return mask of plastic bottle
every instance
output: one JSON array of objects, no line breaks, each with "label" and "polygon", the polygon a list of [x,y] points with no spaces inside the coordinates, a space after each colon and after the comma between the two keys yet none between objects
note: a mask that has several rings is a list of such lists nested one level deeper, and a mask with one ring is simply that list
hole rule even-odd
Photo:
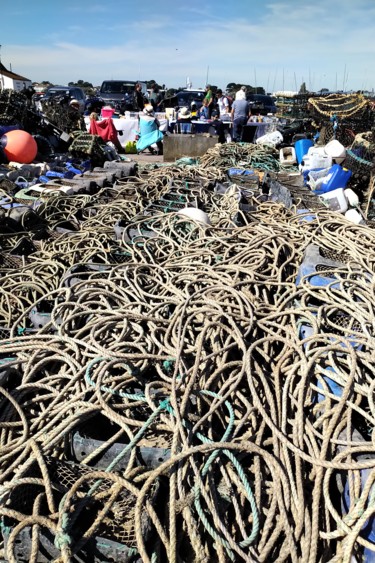
[{"label": "plastic bottle", "polygon": [[335,140],[330,141],[324,148],[325,152],[330,155],[335,162],[336,163],[340,164],[341,163],[345,160],[346,156],[346,150],[344,146],[337,140],[333,139]]},{"label": "plastic bottle", "polygon": [[308,153],[309,148],[313,147],[313,141],[310,139],[301,139],[297,141],[296,140],[294,147],[295,147],[295,151],[298,164],[301,164],[302,161],[304,156]]},{"label": "plastic bottle", "polygon": [[337,188],[337,189],[329,191],[319,196],[320,201],[329,207],[333,211],[341,213],[345,213],[348,208],[348,202],[345,196],[343,188]]},{"label": "plastic bottle", "polygon": [[300,165],[300,170],[302,171],[321,168],[328,168],[332,166],[332,158],[323,151],[313,151],[304,156],[302,161]]},{"label": "plastic bottle", "polygon": [[344,190],[344,192],[349,204],[352,207],[358,207],[359,205],[359,199],[357,195],[352,189],[348,188]]},{"label": "plastic bottle", "polygon": [[365,220],[361,214],[357,209],[351,208],[352,209],[348,209],[345,213],[345,217],[350,221],[356,224],[365,224]]},{"label": "plastic bottle", "polygon": [[348,182],[352,175],[352,173],[350,170],[343,168],[338,164],[334,164],[331,168],[325,179],[320,186],[318,193],[323,194],[336,189],[341,188],[345,188]]}]

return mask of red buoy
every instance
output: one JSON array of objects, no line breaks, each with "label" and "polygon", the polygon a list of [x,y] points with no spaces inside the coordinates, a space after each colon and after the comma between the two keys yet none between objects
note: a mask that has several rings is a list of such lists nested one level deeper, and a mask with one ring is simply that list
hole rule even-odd
[{"label": "red buoy", "polygon": [[21,130],[11,130],[4,134],[0,139],[1,145],[8,160],[26,164],[32,163],[37,154],[38,148],[35,139],[28,132]]}]

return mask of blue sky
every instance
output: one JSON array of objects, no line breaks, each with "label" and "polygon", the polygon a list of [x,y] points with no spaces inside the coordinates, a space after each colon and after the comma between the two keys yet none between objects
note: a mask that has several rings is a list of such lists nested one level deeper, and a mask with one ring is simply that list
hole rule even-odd
[{"label": "blue sky", "polygon": [[0,0],[1,28],[0,34],[1,62],[8,68],[34,81],[48,80],[56,84],[63,84],[81,79],[98,85],[105,79],[154,80],[169,87],[184,86],[188,76],[194,87],[204,87],[208,73],[208,82],[224,88],[230,81],[261,86],[268,91],[298,89],[304,80],[309,89],[372,89],[375,85],[375,0],[205,0],[144,0],[140,1],[86,0]]}]

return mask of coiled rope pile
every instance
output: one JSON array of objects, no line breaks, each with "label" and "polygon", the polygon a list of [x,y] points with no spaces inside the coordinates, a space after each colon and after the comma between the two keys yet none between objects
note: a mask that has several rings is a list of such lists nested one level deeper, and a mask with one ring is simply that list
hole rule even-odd
[{"label": "coiled rope pile", "polygon": [[[93,538],[100,538],[99,544],[125,544],[129,551],[118,551],[117,561],[169,562],[254,561],[348,562],[364,548],[375,549],[360,533],[374,512],[372,483],[375,475],[374,424],[374,230],[353,224],[327,211],[317,211],[312,222],[279,204],[251,198],[252,211],[243,214],[244,226],[236,225],[234,199],[221,199],[211,191],[215,175],[204,163],[200,167],[157,169],[136,180],[116,183],[113,203],[98,203],[101,192],[84,201],[50,200],[42,212],[51,224],[76,217],[79,231],[39,242],[39,248],[17,272],[4,272],[0,284],[0,322],[3,328],[0,362],[0,509],[6,561],[16,562],[20,537],[29,561],[35,563],[47,544],[54,562],[94,561],[88,547]],[[151,194],[157,200],[172,190],[177,196],[189,192],[218,215],[210,227],[173,213],[144,215]],[[309,276],[295,284],[306,247],[316,244],[325,256],[332,256],[343,265],[325,268],[328,285],[313,285]],[[29,313],[36,309],[46,312],[46,321],[38,330],[30,328]],[[124,221],[122,235],[116,238],[112,229],[119,220]],[[79,453],[73,447],[78,434],[83,439]],[[152,461],[145,462],[147,447],[153,452]],[[335,382],[341,393],[334,393],[328,381]],[[113,254],[121,255],[121,263],[114,263]],[[105,456],[116,445],[116,454]]]}]

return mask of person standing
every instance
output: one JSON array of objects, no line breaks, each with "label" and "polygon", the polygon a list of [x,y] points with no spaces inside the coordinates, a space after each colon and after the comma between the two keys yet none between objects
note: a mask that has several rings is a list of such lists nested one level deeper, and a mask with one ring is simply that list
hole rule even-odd
[{"label": "person standing", "polygon": [[199,110],[199,119],[202,120],[209,120],[210,116],[209,111],[209,107],[208,102],[205,97],[203,100],[203,103],[200,109]]},{"label": "person standing", "polygon": [[142,92],[142,86],[138,81],[135,85],[134,94],[133,99],[134,111],[143,111],[144,107],[147,102]]},{"label": "person standing", "polygon": [[218,142],[221,144],[226,143],[225,132],[224,125],[220,118],[219,111],[220,110],[214,109],[212,113],[212,126],[215,130],[217,135],[218,135]]},{"label": "person standing", "polygon": [[230,111],[228,98],[224,95],[221,89],[218,89],[216,93],[218,107],[219,109],[220,116],[227,114],[229,114],[229,110]]},{"label": "person standing", "polygon": [[150,101],[154,109],[154,111],[160,111],[160,107],[162,99],[161,98],[161,94],[159,93],[159,89],[157,85],[154,85],[154,86],[151,91],[150,96]]},{"label": "person standing", "polygon": [[208,109],[208,118],[212,118],[211,117],[213,106],[213,95],[211,87],[211,85],[207,84],[205,90],[205,96],[203,102],[206,101],[206,106]]},{"label": "person standing", "polygon": [[231,115],[231,119],[233,123],[232,132],[232,139],[234,142],[238,142],[241,140],[243,128],[246,124],[248,120],[250,111],[250,107],[244,95],[245,93],[241,90],[236,93],[236,98],[232,106]]}]

